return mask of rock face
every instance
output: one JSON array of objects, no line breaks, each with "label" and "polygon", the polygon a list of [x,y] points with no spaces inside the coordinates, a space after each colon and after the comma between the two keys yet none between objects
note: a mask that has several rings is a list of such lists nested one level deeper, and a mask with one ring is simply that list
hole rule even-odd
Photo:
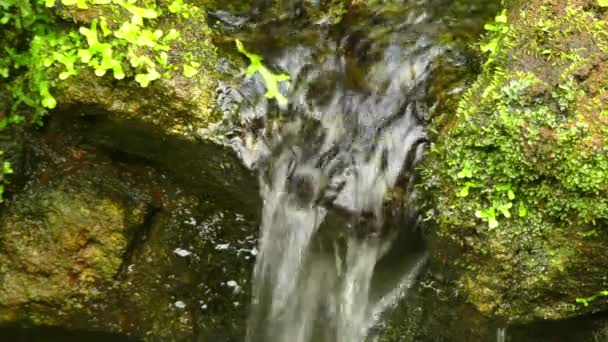
[{"label": "rock face", "polygon": [[[166,132],[193,138],[198,130],[207,126],[219,118],[214,112],[214,104],[219,77],[217,49],[212,42],[213,32],[208,28],[205,9],[181,2],[162,1],[152,6],[131,8],[119,0],[105,4],[87,4],[85,9],[75,5],[67,6],[58,3],[52,8],[58,21],[72,23],[59,26],[57,34],[65,36],[75,34],[84,35],[83,30],[101,30],[104,34],[98,35],[99,43],[112,48],[111,56],[113,63],[120,63],[123,75],[112,69],[103,72],[102,76],[97,75],[99,66],[92,62],[85,64],[79,59],[75,60],[76,73],[64,80],[56,79],[54,92],[59,109],[68,110],[85,107],[91,110],[96,108],[109,114],[113,120],[136,119],[159,126]],[[80,57],[86,46],[96,59],[95,51],[90,42],[84,43],[69,41],[61,41],[61,48],[69,50],[63,54],[69,58],[74,53],[70,50],[75,43]],[[68,69],[58,61],[46,72],[55,76]],[[136,11],[153,11],[140,19],[142,24],[137,24]],[[137,77],[152,75],[149,82],[143,82]]]},{"label": "rock face", "polygon": [[[141,126],[129,132],[125,126],[112,130],[111,123],[71,118],[65,120],[59,115],[47,125],[45,133],[25,133],[22,169],[27,179],[16,195],[8,196],[0,215],[0,323],[14,323],[113,332],[156,340],[190,340],[194,338],[228,340],[241,335],[249,300],[248,283],[255,254],[256,215],[258,208],[253,202],[243,202],[231,194],[230,187],[224,187],[210,164],[223,164],[223,170],[232,165],[233,178],[242,193],[248,193],[238,178],[256,183],[229,154],[215,153],[214,158],[203,158],[191,152],[189,161],[181,162],[162,157],[152,144],[146,143],[158,130],[151,130],[144,134]],[[190,151],[193,142],[161,135],[153,136],[175,150]],[[110,132],[131,137],[129,149],[121,148],[121,139],[111,139]],[[149,155],[143,156],[143,148],[135,143],[143,139]],[[176,173],[187,174],[191,177],[177,177]],[[172,169],[160,161],[171,163]]]},{"label": "rock face", "polygon": [[423,341],[427,342],[496,341],[502,333],[507,341],[530,342],[566,342],[570,341],[593,342],[605,341],[608,318],[606,314],[602,314],[555,321],[540,320],[523,324],[513,324],[500,317],[495,317],[479,311],[468,298],[468,292],[463,290],[462,283],[458,281],[463,272],[462,267],[454,267],[454,261],[460,253],[450,241],[444,246],[438,245],[432,246],[434,251],[426,271],[421,274],[408,293],[392,311],[387,314],[370,341],[391,342],[406,342]]},{"label": "rock face", "polygon": [[608,255],[604,252],[608,246],[608,156],[606,121],[606,58],[608,51],[608,12],[595,1],[511,1],[506,12],[496,18],[496,23],[487,27],[491,32],[482,44],[486,59],[481,76],[470,88],[461,101],[456,115],[450,114],[436,120],[433,128],[438,132],[424,168],[425,185],[435,209],[427,212],[438,224],[438,241],[456,246],[459,251],[453,259],[463,270],[456,282],[462,287],[465,299],[474,305],[482,314],[512,322],[527,322],[546,319],[563,319],[608,308],[607,288]]},{"label": "rock face", "polygon": [[[220,62],[203,9],[176,0],[146,5],[143,22],[138,25],[136,15],[145,9],[120,1],[105,4],[85,2],[67,6],[57,1],[50,10],[57,25],[51,26],[47,36],[32,39],[34,57],[55,58],[54,52],[62,53],[61,61],[45,62],[43,73],[51,83],[57,106],[40,130],[14,125],[0,131],[0,149],[15,171],[5,186],[4,202],[0,208],[0,325],[58,327],[71,330],[112,332],[150,340],[172,341],[213,340],[230,341],[242,335],[249,301],[249,279],[255,255],[256,218],[259,208],[256,181],[229,149],[198,138],[198,132],[216,121],[215,104]],[[95,54],[95,41],[81,36],[97,28],[98,48],[112,46],[112,60],[119,61],[124,73],[77,59],[85,48]],[[0,113],[9,115],[10,101],[3,88],[0,92]],[[134,61],[148,59],[160,75],[155,76],[149,64],[134,66]],[[159,77],[147,84],[141,82],[142,75]],[[70,61],[75,63],[75,71],[66,76]],[[3,332],[0,328],[0,339],[12,339]]]},{"label": "rock face", "polygon": [[68,305],[70,298],[96,292],[117,274],[122,264],[122,256],[127,250],[129,230],[143,223],[145,208],[136,205],[132,206],[115,200],[117,193],[104,193],[102,180],[82,175],[58,174],[59,178],[49,179],[48,184],[30,183],[22,194],[13,199],[10,208],[3,214],[1,244],[2,286],[0,301],[3,305],[2,320],[13,320],[26,304],[65,301],[62,305]]}]

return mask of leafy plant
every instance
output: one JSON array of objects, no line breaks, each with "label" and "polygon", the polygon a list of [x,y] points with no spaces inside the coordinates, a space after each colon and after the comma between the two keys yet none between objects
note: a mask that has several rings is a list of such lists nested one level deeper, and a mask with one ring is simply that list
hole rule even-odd
[{"label": "leafy plant", "polygon": [[236,42],[237,50],[244,55],[250,60],[250,64],[246,72],[246,76],[250,77],[257,73],[261,75],[265,83],[267,91],[265,97],[269,99],[276,99],[279,105],[286,105],[288,101],[286,97],[282,95],[279,89],[279,82],[291,80],[289,74],[275,74],[271,71],[262,63],[263,59],[261,56],[247,51],[242,42],[237,39]]},{"label": "leafy plant", "polygon": [[601,297],[608,297],[608,291],[606,290],[602,291],[601,291],[594,295],[590,297],[582,298],[576,298],[576,302],[582,304],[586,307],[589,306],[589,303],[594,301]]},{"label": "leafy plant", "polygon": [[484,43],[480,45],[481,51],[485,53],[490,53],[486,61],[486,65],[494,61],[494,57],[497,49],[504,38],[506,33],[509,31],[509,27],[507,24],[508,20],[506,10],[505,8],[499,15],[495,17],[495,22],[486,24],[484,27],[487,31],[491,33],[488,40]]},{"label": "leafy plant", "polygon": [[[163,77],[172,77],[180,67],[170,63],[177,61],[184,62],[182,73],[187,79],[197,75],[201,64],[193,60],[191,54],[186,58],[175,53],[171,62],[169,57],[175,40],[179,38],[180,32],[174,28],[164,31],[156,28],[157,19],[161,17],[162,11],[155,3],[142,0],[60,0],[63,6],[81,9],[97,6],[97,13],[123,13],[129,18],[123,22],[109,22],[100,14],[87,25],[71,29],[59,23],[49,8],[55,6],[57,0],[0,0],[0,40],[3,44],[0,48],[0,83],[12,97],[10,110],[6,113],[0,113],[0,128],[27,121],[41,125],[42,117],[57,106],[57,101],[52,94],[53,86],[88,69],[101,78],[111,71],[115,79],[120,80],[131,77],[142,87],[147,87],[150,83]],[[176,0],[168,6],[169,12],[182,18],[189,18],[191,14],[199,10],[196,6],[184,4],[182,0]],[[0,168],[0,185],[10,168]]]}]

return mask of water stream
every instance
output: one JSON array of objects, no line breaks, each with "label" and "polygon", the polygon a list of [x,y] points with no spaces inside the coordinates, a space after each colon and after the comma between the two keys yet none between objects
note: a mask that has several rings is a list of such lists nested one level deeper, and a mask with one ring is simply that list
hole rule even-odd
[{"label": "water stream", "polygon": [[[403,242],[406,235],[416,242],[415,169],[423,155],[428,139],[424,128],[428,113],[430,81],[436,60],[445,55],[447,48],[436,41],[444,18],[436,13],[436,5],[451,5],[451,1],[391,1],[366,7],[365,13],[347,12],[342,19],[343,25],[328,26],[326,17],[303,24],[293,17],[289,22],[288,29],[275,22],[272,36],[245,35],[243,41],[266,56],[268,65],[291,76],[291,82],[280,90],[290,99],[288,106],[278,106],[276,102],[263,97],[265,89],[261,77],[245,78],[239,87],[226,87],[222,106],[227,109],[237,108],[239,119],[246,129],[229,142],[247,166],[258,171],[263,206],[258,255],[253,278],[253,298],[247,332],[247,342],[352,342],[363,341],[384,310],[407,292],[427,256],[421,243]],[[398,250],[399,266],[381,274],[379,264],[391,249]],[[272,28],[261,24],[256,31]]]}]

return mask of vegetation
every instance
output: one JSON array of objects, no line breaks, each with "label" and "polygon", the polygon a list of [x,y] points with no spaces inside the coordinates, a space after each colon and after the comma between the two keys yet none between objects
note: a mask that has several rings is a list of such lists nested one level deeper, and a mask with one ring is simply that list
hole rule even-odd
[{"label": "vegetation", "polygon": [[594,301],[599,298],[602,297],[608,297],[608,291],[604,290],[599,292],[595,295],[587,298],[577,298],[575,302],[580,303],[584,305],[584,306],[588,306],[590,302]]},{"label": "vegetation", "polygon": [[[432,129],[439,133],[429,155],[424,174],[427,190],[434,194],[432,214],[439,224],[441,234],[482,254],[502,246],[499,251],[513,253],[509,258],[520,258],[528,269],[519,271],[503,265],[490,265],[490,258],[486,269],[477,271],[475,277],[485,277],[485,272],[494,272],[497,279],[501,277],[498,272],[511,272],[512,285],[525,287],[529,292],[518,300],[534,300],[533,286],[550,286],[553,271],[564,277],[566,259],[571,266],[586,259],[581,255],[590,252],[573,245],[558,246],[556,242],[567,236],[580,236],[592,232],[603,235],[608,217],[608,113],[606,107],[608,84],[605,80],[605,72],[608,68],[603,56],[608,52],[608,23],[599,4],[569,1],[542,2],[536,0],[529,11],[502,12],[492,24],[486,25],[488,33],[480,47],[485,56],[482,74],[463,96],[455,116],[446,116],[434,123]],[[524,312],[514,313],[518,303],[511,302],[512,307],[496,307],[504,299],[490,298],[499,294],[474,289],[475,285],[470,278],[470,294],[481,308],[514,317]],[[551,308],[537,308],[541,315],[554,317],[575,309],[564,302]],[[586,264],[575,271],[581,279],[569,279],[566,283],[596,276],[597,265]],[[511,285],[497,281],[490,286],[494,290]],[[516,23],[511,24],[510,15],[516,16]]]},{"label": "vegetation", "polygon": [[[62,82],[90,69],[98,78],[110,73],[116,81],[131,77],[142,87],[146,87],[152,82],[161,78],[170,78],[179,72],[186,78],[194,77],[199,71],[201,64],[191,53],[173,53],[175,43],[182,32],[174,28],[164,31],[158,28],[158,22],[166,16],[172,16],[172,20],[177,21],[196,15],[204,17],[204,12],[195,6],[186,4],[181,0],[175,0],[168,4],[149,1],[123,0],[63,0],[58,4],[52,0],[1,0],[0,5],[0,39],[6,43],[0,55],[0,87],[11,95],[11,108],[0,116],[0,130],[11,124],[29,122],[41,126],[43,116],[58,105],[52,90]],[[77,17],[68,11],[82,11],[88,9],[94,14],[86,18],[79,18],[82,25],[75,27],[61,20],[61,16]],[[0,182],[4,181],[4,175],[10,173],[10,164],[4,160],[4,172],[0,172]]]},{"label": "vegetation", "polygon": [[276,74],[271,71],[262,63],[263,59],[261,56],[250,52],[246,50],[243,44],[240,40],[236,40],[237,51],[244,55],[250,60],[250,64],[246,72],[246,76],[250,77],[257,73],[261,74],[267,89],[265,97],[269,99],[276,99],[279,105],[286,105],[288,101],[286,97],[279,91],[279,82],[291,80],[289,74]]},{"label": "vegetation", "polygon": [[[463,123],[449,132],[449,146],[435,145],[435,151],[446,156],[448,175],[459,187],[456,191],[461,207],[488,223],[490,229],[498,227],[498,216],[519,221],[522,229],[534,229],[527,223],[541,216],[549,216],[574,224],[597,224],[599,220],[608,218],[608,202],[598,194],[604,193],[608,174],[608,160],[605,155],[603,128],[593,123],[604,119],[606,113],[597,110],[601,98],[596,97],[583,104],[576,101],[586,95],[583,84],[576,82],[574,72],[591,66],[594,61],[587,56],[589,52],[565,50],[562,44],[565,35],[583,34],[588,28],[598,40],[597,53],[605,51],[608,37],[606,22],[598,20],[580,8],[572,7],[568,9],[568,16],[554,22],[530,22],[533,31],[538,34],[537,39],[528,41],[528,36],[508,29],[504,12],[496,18],[496,24],[486,26],[492,32],[481,47],[488,54],[483,77],[465,94],[457,113]],[[509,71],[509,66],[523,61],[512,61],[507,48],[526,44],[526,52],[562,66],[563,70],[556,80],[559,84],[552,90],[551,81],[531,71]],[[528,205],[543,208],[541,212],[535,212],[528,219]],[[557,199],[554,193],[555,184],[566,196]],[[562,26],[572,27],[559,35],[555,29]],[[515,218],[510,214],[514,207],[517,211]],[[516,194],[525,194],[525,198],[516,198]],[[596,91],[604,93],[603,86]]]}]

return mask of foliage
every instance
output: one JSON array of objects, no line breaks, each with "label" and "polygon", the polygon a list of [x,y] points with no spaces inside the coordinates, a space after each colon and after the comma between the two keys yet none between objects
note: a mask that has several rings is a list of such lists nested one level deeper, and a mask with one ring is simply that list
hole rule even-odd
[{"label": "foliage", "polygon": [[[542,305],[542,315],[556,317],[585,307],[572,305],[572,289],[594,292],[602,290],[602,266],[588,263],[590,257],[601,260],[594,248],[605,245],[606,227],[608,220],[608,102],[608,63],[604,60],[608,49],[608,23],[601,8],[559,2],[536,5],[539,1],[507,22],[503,11],[491,26],[480,47],[486,59],[480,76],[461,98],[456,115],[433,123],[431,129],[439,133],[430,150],[422,172],[427,193],[432,194],[430,206],[441,235],[465,247],[478,268],[468,274],[472,277],[467,290],[476,306],[506,315],[534,316],[531,312],[516,312],[556,279],[568,274],[570,278],[552,290],[569,297],[555,300],[559,305]],[[496,299],[509,287],[518,287],[527,294],[518,299]],[[583,245],[570,241],[577,238],[593,240]],[[503,283],[482,279],[492,273]],[[605,305],[606,301],[595,295],[596,305]],[[479,281],[491,288],[483,293]],[[502,260],[514,260],[506,266]],[[488,258],[480,262],[480,254]]]},{"label": "foliage", "polygon": [[276,99],[279,105],[286,105],[288,101],[286,97],[279,91],[279,82],[290,80],[290,76],[287,74],[275,74],[271,71],[262,63],[263,59],[261,56],[247,51],[240,40],[236,40],[237,51],[244,55],[250,60],[250,64],[246,72],[246,76],[250,77],[257,73],[261,75],[265,83],[267,91],[265,97],[269,99]]},{"label": "foliage", "polygon": [[117,81],[132,77],[141,87],[147,87],[150,83],[163,77],[170,78],[181,68],[183,77],[191,78],[197,75],[201,64],[195,61],[192,54],[173,54],[175,43],[180,36],[180,31],[174,28],[164,31],[157,28],[163,13],[173,16],[175,21],[189,18],[194,15],[205,16],[196,6],[185,4],[180,0],[167,4],[144,0],[61,0],[61,10],[88,9],[94,13],[89,24],[75,28],[57,17],[51,8],[55,6],[55,0],[0,0],[0,39],[4,44],[0,53],[0,86],[12,96],[11,109],[0,116],[0,130],[8,125],[27,121],[41,126],[41,118],[58,105],[52,93],[53,88],[61,82],[90,69],[96,76],[102,77],[110,72]]},{"label": "foliage", "polygon": [[601,297],[608,297],[608,291],[604,290],[605,291],[601,291],[594,295],[590,297],[584,298],[577,298],[576,301],[577,303],[581,303],[582,304],[586,307],[587,306],[589,306],[589,303],[592,302]]},{"label": "foliage", "polygon": [[[457,209],[450,203],[441,219],[453,223],[461,215],[453,215],[454,211],[465,210],[488,223],[489,228],[497,228],[500,216],[515,220],[510,210],[517,208],[520,229],[528,230],[533,227],[527,221],[530,207],[535,209],[531,214],[536,217],[542,216],[549,221],[559,220],[565,224],[593,226],[608,218],[608,201],[605,196],[608,176],[608,160],[604,125],[596,124],[606,119],[606,113],[597,111],[598,103],[603,98],[591,99],[587,85],[579,83],[573,74],[596,61],[588,57],[608,52],[608,25],[578,7],[569,7],[566,16],[551,22],[529,19],[530,33],[508,29],[505,11],[496,18],[496,23],[486,26],[490,33],[481,46],[482,51],[488,53],[483,74],[462,98],[457,113],[457,125],[450,126],[449,134],[433,147],[433,153],[445,161],[446,175],[450,182],[458,185],[453,198],[442,197],[452,203],[458,203]],[[519,68],[518,58],[530,60],[528,55],[553,62],[560,71],[555,78],[559,86],[551,87],[552,81],[545,75]],[[563,44],[569,36],[574,37],[589,32],[598,45],[582,51],[574,50]],[[526,56],[513,55],[513,47],[518,47]],[[427,177],[435,176],[437,169],[427,172]],[[569,29],[557,32],[562,26]],[[597,90],[603,92],[605,84]],[[580,101],[586,97],[590,101]]]},{"label": "foliage", "polygon": [[438,226],[439,240],[462,247],[462,263],[468,266],[459,279],[469,302],[482,312],[524,321],[540,318],[560,319],[605,308],[608,303],[608,296],[595,296],[574,300],[580,293],[591,294],[605,290],[605,252],[608,217],[608,99],[608,64],[605,57],[608,52],[608,26],[605,9],[585,3],[558,0],[550,2],[534,1],[524,9],[516,6],[485,28],[489,30],[479,46],[485,60],[479,77],[461,97],[456,113],[446,113],[431,123],[430,131],[437,134],[421,170],[427,200],[428,218],[433,218]]}]

